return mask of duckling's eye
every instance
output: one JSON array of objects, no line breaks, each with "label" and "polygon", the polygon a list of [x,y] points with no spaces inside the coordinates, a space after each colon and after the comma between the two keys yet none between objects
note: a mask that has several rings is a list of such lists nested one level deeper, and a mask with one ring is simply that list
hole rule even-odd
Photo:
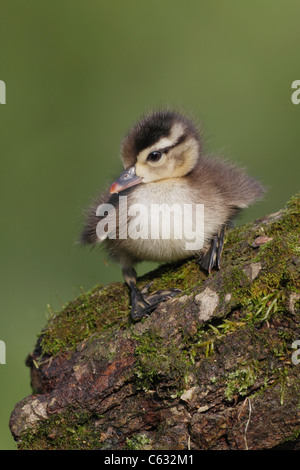
[{"label": "duckling's eye", "polygon": [[154,151],[150,153],[147,157],[147,161],[153,162],[155,163],[159,161],[162,157],[162,152],[158,151]]}]

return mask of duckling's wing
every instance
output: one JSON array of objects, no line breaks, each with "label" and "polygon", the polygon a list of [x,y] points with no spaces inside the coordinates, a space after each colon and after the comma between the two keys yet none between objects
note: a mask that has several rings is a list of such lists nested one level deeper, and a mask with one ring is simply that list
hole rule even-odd
[{"label": "duckling's wing", "polygon": [[241,209],[245,208],[259,199],[263,196],[265,189],[260,182],[247,174],[244,170],[237,167],[230,162],[214,158],[202,157],[197,165],[193,178],[194,184],[207,188],[208,191],[219,195],[220,200],[223,200],[224,204]]}]

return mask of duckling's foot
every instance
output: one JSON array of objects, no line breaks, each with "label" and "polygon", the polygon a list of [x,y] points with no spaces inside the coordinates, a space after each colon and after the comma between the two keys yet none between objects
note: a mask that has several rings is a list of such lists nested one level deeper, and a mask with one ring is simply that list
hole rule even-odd
[{"label": "duckling's foot", "polygon": [[182,291],[178,289],[166,290],[160,290],[154,293],[147,296],[143,295],[136,286],[131,286],[131,298],[132,302],[131,317],[133,321],[137,321],[146,316],[156,309],[159,304],[173,297]]},{"label": "duckling's foot", "polygon": [[223,226],[219,234],[213,237],[211,241],[211,245],[209,250],[204,254],[202,258],[198,261],[201,268],[205,269],[210,274],[213,268],[215,267],[220,270],[221,264],[221,257],[224,243],[225,235],[225,226]]}]

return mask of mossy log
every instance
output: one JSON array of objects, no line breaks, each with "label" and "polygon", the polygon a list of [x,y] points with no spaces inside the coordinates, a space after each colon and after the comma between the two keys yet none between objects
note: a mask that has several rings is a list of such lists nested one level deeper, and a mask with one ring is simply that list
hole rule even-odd
[{"label": "mossy log", "polygon": [[30,368],[33,393],[17,404],[11,415],[10,429],[20,449],[154,449],[158,450],[205,449],[300,449],[300,367],[295,342],[300,339],[299,238],[299,196],[294,196],[284,209],[254,222],[228,231],[222,259],[222,269],[208,276],[200,271],[195,260],[164,266],[139,279],[138,287],[152,291],[176,287],[183,291],[178,296],[162,304],[148,317],[137,323],[130,322],[129,292],[123,283],[114,283],[107,286],[97,286],[66,305],[61,312],[54,314],[40,335],[35,350],[26,360]]}]

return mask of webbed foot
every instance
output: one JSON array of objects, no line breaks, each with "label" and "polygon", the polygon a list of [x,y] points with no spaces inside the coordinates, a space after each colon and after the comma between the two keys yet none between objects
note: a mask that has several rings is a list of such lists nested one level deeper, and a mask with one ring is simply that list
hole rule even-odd
[{"label": "webbed foot", "polygon": [[132,301],[131,317],[133,321],[137,321],[150,314],[154,310],[156,309],[159,304],[168,300],[176,295],[182,291],[180,289],[164,290],[160,290],[146,296],[142,294],[140,290],[134,285],[130,285],[131,293],[131,303]]}]

